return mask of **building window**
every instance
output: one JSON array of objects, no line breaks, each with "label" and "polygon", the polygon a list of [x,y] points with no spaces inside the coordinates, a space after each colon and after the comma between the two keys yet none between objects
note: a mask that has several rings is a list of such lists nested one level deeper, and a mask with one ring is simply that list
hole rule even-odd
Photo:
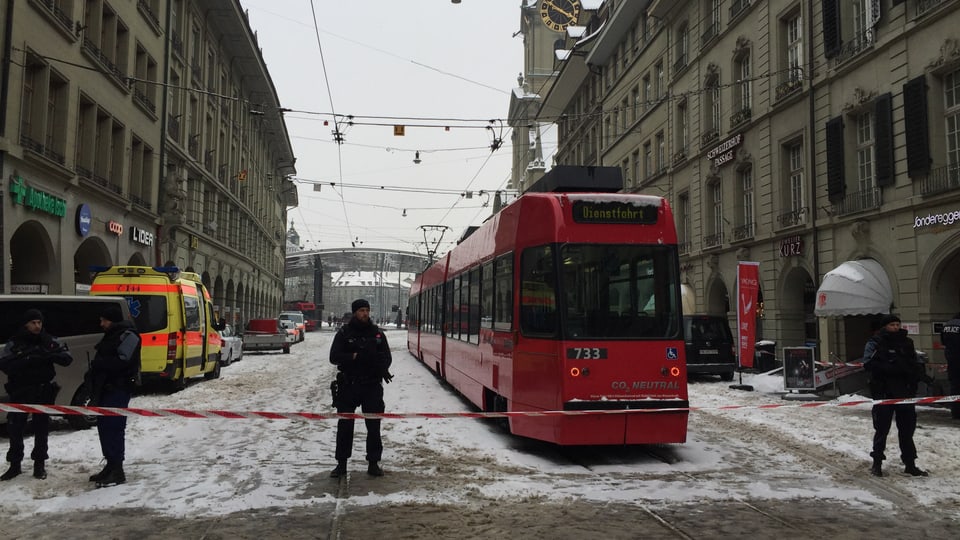
[{"label": "building window", "polygon": [[651,178],[653,174],[654,167],[651,142],[646,142],[643,147],[644,157],[644,180]]},{"label": "building window", "polygon": [[734,240],[742,240],[754,237],[754,188],[751,166],[738,171],[738,181],[741,192],[740,206],[738,216],[740,222],[737,228],[734,232]]},{"label": "building window", "polygon": [[689,193],[684,193],[679,195],[679,202],[678,207],[679,214],[678,241],[680,245],[680,253],[690,252],[691,224],[690,199]]},{"label": "building window", "polygon": [[68,86],[67,81],[40,58],[29,51],[25,58],[23,90],[21,106],[20,131],[21,143],[26,149],[56,162],[61,165],[65,165],[65,153],[66,139],[65,130],[61,127],[66,125]]},{"label": "building window", "polygon": [[684,101],[677,104],[676,120],[677,124],[676,129],[676,141],[677,155],[675,161],[685,158],[687,153],[688,143],[689,117],[687,103]]},{"label": "building window", "polygon": [[947,163],[949,167],[949,177],[953,186],[957,186],[960,167],[960,70],[956,70],[944,76],[944,92],[945,126],[947,157]]},{"label": "building window", "polygon": [[652,100],[652,94],[651,79],[649,74],[645,74],[642,83],[643,85],[644,112],[650,108]]},{"label": "building window", "polygon": [[686,22],[678,28],[675,47],[676,61],[674,67],[674,75],[675,75],[686,67],[689,61],[689,28]]},{"label": "building window", "polygon": [[664,69],[663,62],[661,61],[655,65],[656,81],[655,91],[657,100],[661,100],[665,96],[666,90],[666,86]]},{"label": "building window", "polygon": [[749,51],[746,51],[739,56],[736,62],[736,66],[738,79],[735,89],[737,94],[738,106],[738,111],[751,111],[752,99],[751,60]]},{"label": "building window", "polygon": [[791,142],[784,146],[784,165],[786,182],[785,191],[786,198],[784,212],[778,219],[780,226],[787,227],[804,223],[805,211],[804,200],[804,171],[803,148],[802,142]]},{"label": "building window", "polygon": [[635,150],[632,155],[632,167],[630,175],[630,178],[632,182],[632,185],[637,185],[640,180],[640,150]]},{"label": "building window", "polygon": [[639,86],[635,86],[632,91],[632,97],[631,118],[632,122],[636,122],[638,118],[639,114],[640,100],[640,93]]},{"label": "building window", "polygon": [[856,119],[857,131],[857,156],[858,188],[861,193],[865,193],[872,190],[876,187],[874,171],[874,133],[873,119],[874,117],[872,112],[865,112],[858,115]]},{"label": "building window", "polygon": [[630,167],[630,163],[629,156],[622,161],[621,167],[621,171],[623,176],[626,180],[627,186],[632,185],[632,179],[629,175],[631,171]]},{"label": "building window", "polygon": [[664,132],[661,131],[656,134],[655,138],[657,147],[656,151],[657,153],[657,161],[656,159],[657,172],[663,172],[667,168],[666,157],[666,149]]},{"label": "building window", "polygon": [[720,99],[720,87],[719,76],[716,70],[716,66],[711,64],[708,68],[710,74],[706,77],[704,82],[703,105],[703,132],[701,136],[701,146],[705,146],[711,144],[719,138],[721,106]]},{"label": "building window", "polygon": [[798,11],[782,20],[781,25],[783,55],[783,59],[786,69],[781,75],[776,90],[776,99],[781,99],[798,90],[802,86],[803,72],[803,41],[802,22],[800,13]]},{"label": "building window", "polygon": [[704,8],[706,15],[704,19],[705,29],[701,37],[701,45],[706,45],[719,34],[720,26],[720,0],[704,0]]},{"label": "building window", "polygon": [[630,108],[628,98],[625,97],[622,101],[620,111],[621,127],[620,132],[625,133],[629,125],[628,118],[628,111]]}]

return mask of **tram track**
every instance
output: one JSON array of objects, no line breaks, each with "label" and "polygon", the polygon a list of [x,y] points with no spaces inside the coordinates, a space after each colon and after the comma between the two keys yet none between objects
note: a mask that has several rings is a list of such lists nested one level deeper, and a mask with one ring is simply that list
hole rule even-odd
[{"label": "tram track", "polygon": [[869,475],[866,466],[857,469],[857,473],[852,473],[851,469],[856,467],[851,458],[833,454],[827,455],[828,451],[819,446],[795,439],[784,440],[782,432],[774,431],[762,425],[751,425],[748,433],[743,426],[720,414],[701,411],[701,414],[709,416],[711,425],[719,432],[737,433],[745,439],[759,439],[764,444],[800,458],[803,462],[812,464],[830,473],[833,478],[845,485],[858,487],[898,507],[931,519],[936,517],[919,504],[912,494],[878,478]]}]

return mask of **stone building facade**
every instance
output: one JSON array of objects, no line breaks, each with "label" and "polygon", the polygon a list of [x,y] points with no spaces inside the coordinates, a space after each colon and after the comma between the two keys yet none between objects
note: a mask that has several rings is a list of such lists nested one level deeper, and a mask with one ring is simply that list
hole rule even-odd
[{"label": "stone building facade", "polygon": [[682,280],[697,312],[723,314],[736,321],[736,270],[738,261],[760,262],[762,306],[756,311],[760,336],[781,346],[816,346],[821,361],[858,359],[876,313],[898,313],[920,349],[942,363],[937,326],[960,309],[960,24],[960,2],[945,0],[695,0],[607,1],[593,11],[583,11],[576,27],[567,36],[552,91],[543,97],[538,119],[557,124],[560,140],[554,164],[621,166],[626,190],[666,196],[674,209],[681,245]]},{"label": "stone building facade", "polygon": [[2,293],[36,292],[82,295],[92,281],[91,267],[113,265],[174,265],[199,273],[212,292],[218,309],[235,323],[256,316],[274,316],[282,301],[286,209],[297,204],[296,190],[289,178],[295,172],[294,159],[277,96],[254,35],[238,0],[144,0],[111,2],[107,0],[5,1],[0,8],[0,30],[5,58],[0,89],[0,165],[4,199],[0,205],[4,264],[0,273]]}]

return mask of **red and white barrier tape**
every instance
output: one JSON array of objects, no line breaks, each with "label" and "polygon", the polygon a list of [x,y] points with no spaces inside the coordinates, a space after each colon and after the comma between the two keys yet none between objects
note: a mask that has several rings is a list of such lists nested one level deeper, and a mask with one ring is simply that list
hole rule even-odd
[{"label": "red and white barrier tape", "polygon": [[459,412],[433,413],[423,412],[401,413],[336,413],[237,411],[214,410],[200,411],[177,409],[152,409],[47,405],[0,403],[0,412],[40,413],[54,415],[149,417],[180,417],[196,419],[257,419],[280,420],[383,419],[425,418],[429,419],[452,418],[495,418],[577,416],[700,411],[717,410],[799,408],[834,407],[849,407],[867,404],[880,405],[890,405],[907,404],[924,405],[960,402],[960,395],[931,397],[876,400],[868,399],[844,402],[828,401],[817,401],[763,404],[759,405],[730,405],[711,407],[671,407],[652,409],[628,409],[606,410],[481,412]]}]

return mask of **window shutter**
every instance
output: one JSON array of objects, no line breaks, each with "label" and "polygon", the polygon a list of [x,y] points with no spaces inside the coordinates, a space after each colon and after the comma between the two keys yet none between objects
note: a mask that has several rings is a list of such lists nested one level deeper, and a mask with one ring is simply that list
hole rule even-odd
[{"label": "window shutter", "polygon": [[825,56],[830,59],[835,56],[840,52],[841,44],[841,32],[839,13],[839,0],[822,0],[823,33]]},{"label": "window shutter", "polygon": [[929,128],[927,98],[927,86],[925,82],[925,76],[921,75],[907,82],[903,88],[904,110],[908,176],[914,179],[928,175],[930,171],[931,163],[929,139]]},{"label": "window shutter", "polygon": [[875,170],[877,185],[883,187],[893,185],[895,181],[894,166],[894,160],[892,104],[892,94],[888,93],[877,98],[874,106],[875,130],[875,158],[876,166]]},{"label": "window shutter", "polygon": [[845,192],[844,165],[843,122],[842,115],[828,121],[826,125],[827,176],[827,185],[828,197],[831,202],[839,202],[843,197]]}]

